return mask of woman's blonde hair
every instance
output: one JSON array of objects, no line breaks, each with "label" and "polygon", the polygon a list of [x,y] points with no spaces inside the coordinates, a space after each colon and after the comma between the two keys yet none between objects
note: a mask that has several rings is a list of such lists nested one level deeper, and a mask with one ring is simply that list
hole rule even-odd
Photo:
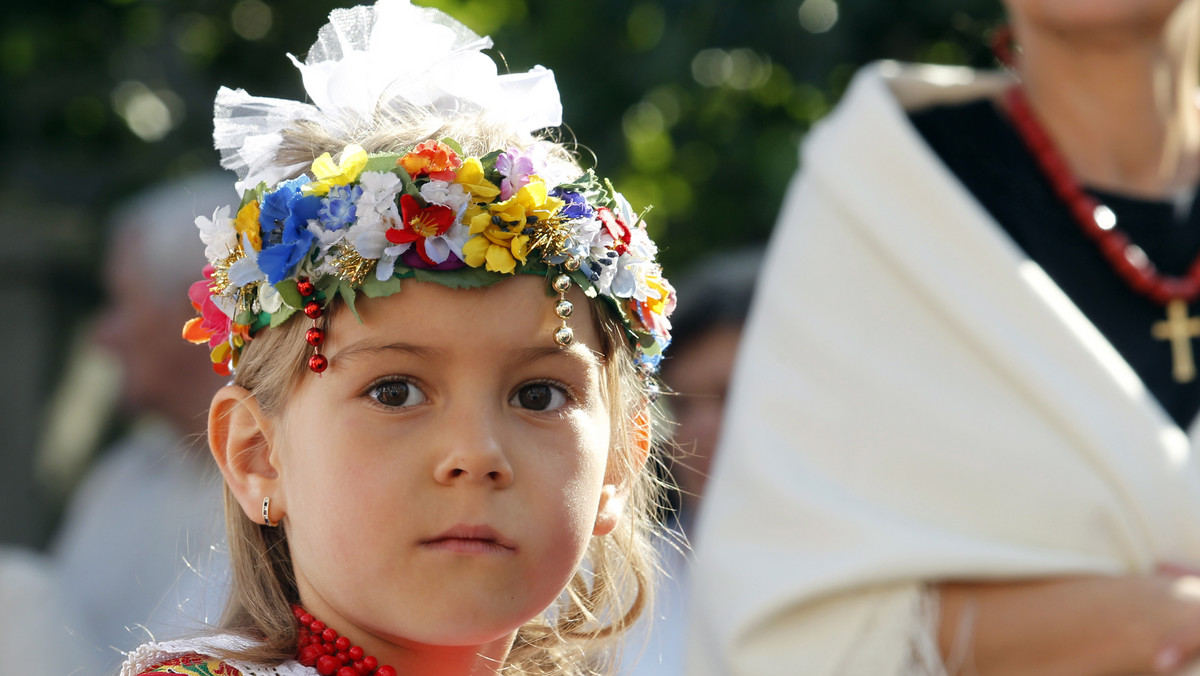
[{"label": "woman's blonde hair", "polygon": [[[604,363],[603,394],[610,410],[614,442],[609,457],[609,472],[627,485],[628,498],[622,523],[606,537],[592,537],[584,562],[554,607],[522,626],[502,671],[511,674],[606,674],[614,669],[619,637],[653,601],[653,582],[659,568],[652,539],[657,536],[660,483],[644,456],[645,436],[660,428],[656,421],[660,414],[653,400],[654,383],[638,371],[622,323],[605,301],[593,299],[588,303],[603,340]],[[277,663],[295,657],[298,631],[290,606],[299,599],[284,527],[271,527],[249,520],[227,486],[225,490],[226,524],[232,569],[232,588],[220,626],[258,641],[255,647],[223,657],[247,661]],[[468,155],[482,155],[494,149],[526,146],[533,140],[515,137],[479,118],[460,118],[449,124],[422,110],[389,112],[375,129],[360,129],[348,138],[316,127],[297,127],[289,133],[279,156],[280,165],[309,160],[325,152],[337,153],[345,144],[358,143],[369,152],[405,151],[423,140],[453,137]],[[302,336],[309,326],[294,317],[281,326],[262,331],[244,348],[233,383],[249,390],[266,416],[278,417],[299,379],[309,374],[306,365],[308,347]],[[578,173],[579,164],[565,147],[556,143],[550,146],[554,161]],[[322,321],[327,323],[340,308],[335,302]]]}]

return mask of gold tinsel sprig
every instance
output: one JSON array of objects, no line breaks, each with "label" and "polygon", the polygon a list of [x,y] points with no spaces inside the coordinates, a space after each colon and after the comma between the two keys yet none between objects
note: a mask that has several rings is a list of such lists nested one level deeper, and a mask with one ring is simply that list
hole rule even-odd
[{"label": "gold tinsel sprig", "polygon": [[333,265],[336,275],[342,280],[348,282],[355,287],[359,286],[376,265],[377,260],[364,258],[353,246],[342,246],[338,255],[333,261]]}]

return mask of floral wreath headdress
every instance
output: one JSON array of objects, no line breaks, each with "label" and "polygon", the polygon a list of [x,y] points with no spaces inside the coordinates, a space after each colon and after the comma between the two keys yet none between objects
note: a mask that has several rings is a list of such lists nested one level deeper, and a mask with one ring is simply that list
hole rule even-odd
[{"label": "floral wreath headdress", "polygon": [[[334,10],[302,64],[292,55],[312,104],[251,96],[242,90],[220,89],[216,100],[214,140],[224,166],[237,172],[243,197],[235,213],[228,205],[196,220],[208,259],[203,278],[188,293],[199,315],[185,324],[183,336],[195,343],[208,343],[215,371],[227,375],[236,368],[242,348],[263,328],[278,326],[299,311],[315,321],[305,337],[314,350],[308,367],[319,374],[329,364],[320,350],[325,336],[317,321],[332,298],[340,297],[353,312],[357,293],[379,298],[396,292],[405,278],[457,287],[487,286],[515,274],[544,274],[559,297],[555,309],[562,322],[553,337],[562,346],[573,340],[566,320],[573,308],[564,296],[574,282],[590,297],[606,299],[621,319],[643,370],[653,373],[670,338],[669,315],[674,306],[674,292],[655,260],[657,252],[641,217],[612,186],[589,171],[580,176],[565,176],[544,142],[532,140],[532,131],[561,125],[561,105],[552,72],[539,66],[526,73],[498,75],[494,61],[480,51],[493,44],[436,9],[413,7],[408,0],[380,0],[373,6]],[[478,115],[532,141],[528,144],[469,156],[453,138],[429,139],[403,152],[369,154],[356,144],[344,147],[336,161],[328,152],[310,163],[282,164],[279,159],[287,130],[301,124],[353,133],[390,105],[394,109],[422,109],[443,119]]]}]

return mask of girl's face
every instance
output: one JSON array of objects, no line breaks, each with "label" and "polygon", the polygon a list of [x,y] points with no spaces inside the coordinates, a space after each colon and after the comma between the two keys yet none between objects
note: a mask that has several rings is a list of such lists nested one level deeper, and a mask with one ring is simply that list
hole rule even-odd
[{"label": "girl's face", "polygon": [[575,343],[563,349],[551,337],[559,322],[544,278],[521,275],[486,289],[455,290],[434,284],[406,282],[402,291],[386,298],[358,300],[361,323],[346,309],[334,316],[325,350],[331,365],[320,377],[307,372],[273,427],[271,453],[279,472],[272,510],[279,500],[303,603],[309,611],[369,649],[374,641],[399,646],[463,646],[510,640],[517,628],[549,606],[570,580],[597,526],[597,513],[615,507],[613,480],[606,478],[611,422],[602,387],[601,339],[579,290],[573,288]]}]

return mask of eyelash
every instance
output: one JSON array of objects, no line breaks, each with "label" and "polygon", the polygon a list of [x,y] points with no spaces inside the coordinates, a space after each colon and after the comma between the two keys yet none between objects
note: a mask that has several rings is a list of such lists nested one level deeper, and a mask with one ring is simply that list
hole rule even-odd
[{"label": "eyelash", "polygon": [[[523,389],[535,385],[544,385],[557,391],[563,396],[564,400],[563,404],[555,409],[552,409],[548,412],[556,412],[569,405],[577,403],[578,398],[573,389],[569,386],[561,381],[550,379],[539,379],[525,382],[523,382],[515,388],[509,400],[511,402],[518,397]],[[545,409],[526,409],[535,412],[545,412]]]},{"label": "eyelash", "polygon": [[[369,400],[371,404],[386,410],[394,411],[419,405],[427,399],[425,392],[414,378],[399,376],[385,376],[370,383],[364,390],[362,396]],[[538,385],[544,385],[558,392],[564,399],[562,404],[550,411],[556,411],[566,406],[577,402],[578,398],[573,389],[561,381],[550,379],[539,379],[522,383],[515,388],[509,398],[509,402],[513,402],[525,388]],[[421,401],[400,406],[394,406],[383,403],[376,398],[376,394],[381,387],[393,384],[401,384],[420,394]],[[547,409],[527,409],[537,413]]]},{"label": "eyelash", "polygon": [[[365,388],[362,396],[369,400],[371,404],[384,410],[393,411],[414,407],[424,402],[427,398],[424,391],[415,379],[401,376],[385,376],[374,381]],[[420,394],[422,400],[412,404],[408,404],[401,406],[393,406],[385,404],[377,399],[375,395],[378,390],[384,386],[394,384],[401,384]]]}]

